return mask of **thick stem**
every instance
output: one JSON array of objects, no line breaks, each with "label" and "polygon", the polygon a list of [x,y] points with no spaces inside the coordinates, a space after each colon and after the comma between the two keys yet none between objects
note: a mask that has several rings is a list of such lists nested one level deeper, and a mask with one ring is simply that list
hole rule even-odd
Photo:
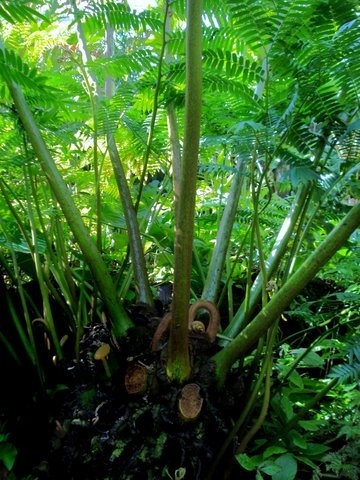
[{"label": "thick stem", "polygon": [[187,0],[186,58],[186,86],[184,148],[181,167],[180,196],[176,213],[175,252],[174,283],[173,316],[170,330],[169,351],[167,366],[167,373],[170,378],[182,382],[190,376],[190,363],[188,347],[188,312],[190,297],[190,289],[192,265],[192,251],[197,172],[200,132],[202,83],[202,34],[201,30],[202,10],[202,0]]},{"label": "thick stem", "polygon": [[213,357],[216,365],[216,373],[219,384],[222,384],[228,371],[234,362],[250,348],[274,323],[284,310],[288,307],[290,303],[346,241],[353,231],[360,226],[360,203],[352,208],[344,218],[333,230],[327,237],[305,261],[302,265],[290,278],[278,292],[272,297],[270,301],[243,331],[233,339],[233,341]]},{"label": "thick stem", "polygon": [[170,141],[170,147],[172,162],[172,167],[173,189],[175,195],[175,199],[179,199],[180,183],[181,155],[181,150],[179,138],[178,128],[175,108],[172,102],[167,107],[167,122]]},{"label": "thick stem", "polygon": [[224,266],[232,230],[236,215],[244,176],[244,172],[245,162],[243,158],[239,157],[237,162],[236,169],[225,208],[220,222],[215,245],[212,255],[202,295],[203,298],[216,303],[217,295]]},{"label": "thick stem", "polygon": [[40,162],[41,167],[56,198],[60,206],[70,228],[84,256],[86,262],[91,270],[109,314],[111,318],[112,326],[114,335],[118,337],[124,335],[127,329],[133,325],[123,307],[119,303],[114,285],[104,262],[90,235],[74,202],[64,180],[60,174],[52,157],[42,137],[31,111],[19,86],[13,82],[9,82],[8,86],[20,119],[22,123],[34,150]]}]

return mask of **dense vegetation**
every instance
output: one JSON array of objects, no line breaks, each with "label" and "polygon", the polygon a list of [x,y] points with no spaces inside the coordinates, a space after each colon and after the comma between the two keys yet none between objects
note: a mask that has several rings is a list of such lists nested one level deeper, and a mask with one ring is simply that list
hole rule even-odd
[{"label": "dense vegetation", "polygon": [[360,94],[360,9],[357,0],[222,0],[174,0],[140,12],[132,11],[125,1],[5,0],[0,4],[0,173],[0,291],[2,310],[0,330],[2,393],[0,403],[0,479],[167,479],[271,478],[280,479],[360,478],[359,372],[360,368],[360,232]]}]

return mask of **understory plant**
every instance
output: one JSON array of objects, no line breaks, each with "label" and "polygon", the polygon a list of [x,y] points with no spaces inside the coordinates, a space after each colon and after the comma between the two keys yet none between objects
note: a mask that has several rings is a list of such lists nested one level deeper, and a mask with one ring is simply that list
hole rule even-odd
[{"label": "understory plant", "polygon": [[[20,2],[9,0],[0,9],[0,60],[2,127],[0,197],[0,283],[10,320],[9,330],[19,339],[22,353],[36,370],[42,388],[47,382],[34,332],[41,325],[54,364],[61,363],[70,344],[78,362],[84,328],[102,323],[109,328],[115,346],[130,337],[135,325],[131,312],[134,306],[146,308],[151,318],[161,317],[148,343],[154,349],[168,335],[164,364],[168,384],[184,387],[199,382],[198,389],[209,387],[199,376],[189,342],[189,332],[204,310],[211,314],[207,322],[196,325],[213,346],[207,360],[217,393],[229,387],[231,375],[237,374],[246,379],[246,394],[222,446],[207,473],[210,480],[236,440],[235,459],[244,470],[256,472],[256,478],[294,478],[303,466],[312,470],[315,479],[325,477],[327,471],[351,476],[343,467],[350,453],[341,445],[337,450],[323,445],[334,410],[327,405],[332,395],[341,396],[348,429],[336,431],[336,438],[347,437],[349,451],[358,443],[358,419],[353,416],[359,368],[356,292],[360,219],[359,172],[360,133],[359,96],[360,61],[357,50],[360,26],[359,7],[353,2],[309,0],[296,5],[280,0],[274,2],[229,0],[225,2],[173,1],[136,13],[124,2]],[[325,282],[333,277],[343,292],[335,292],[339,319],[311,311],[313,304],[302,294],[317,277]],[[20,366],[23,360],[4,329],[0,328],[0,340],[12,362]],[[172,293],[157,311],[157,289],[171,282]],[[219,310],[223,314],[213,338],[210,323]],[[38,287],[39,300],[26,291],[33,281]],[[13,289],[19,294],[21,308],[12,301]],[[306,369],[321,369],[320,375],[308,376]],[[281,337],[291,323],[289,338]]]}]

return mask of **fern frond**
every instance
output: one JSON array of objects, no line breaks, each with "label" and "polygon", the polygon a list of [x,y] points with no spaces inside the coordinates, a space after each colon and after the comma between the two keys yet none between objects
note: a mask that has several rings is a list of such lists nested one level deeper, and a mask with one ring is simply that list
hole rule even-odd
[{"label": "fern frond", "polygon": [[229,51],[217,49],[219,50],[208,50],[203,52],[203,56],[204,66],[209,68],[214,72],[225,73],[228,77],[240,79],[244,82],[258,82],[262,77],[262,69],[256,61],[252,61],[240,54],[233,53]]},{"label": "fern frond", "polygon": [[346,347],[345,345],[346,352],[351,362],[355,360],[356,362],[360,363],[360,341],[359,339],[357,340],[352,340],[348,342],[347,341]]},{"label": "fern frond", "polygon": [[[212,72],[204,72],[203,81],[204,86],[204,90],[208,89],[213,92],[229,92],[241,97],[246,104],[248,108],[250,107],[255,110],[252,112],[260,110],[260,105],[254,94],[253,90],[246,85],[242,82],[237,80],[232,80],[223,75],[211,73]],[[244,108],[246,107],[244,104]]]},{"label": "fern frond", "polygon": [[22,61],[21,57],[11,50],[5,48],[0,50],[0,76],[7,82],[13,81],[24,87],[37,91],[46,91],[50,95],[50,88],[46,84],[46,77],[40,74],[36,68],[30,66],[26,63]]},{"label": "fern frond", "polygon": [[128,54],[118,54],[110,58],[98,58],[88,63],[88,65],[98,76],[106,74],[116,79],[131,75],[133,77],[139,74],[145,70],[152,70],[156,64],[157,60],[156,55],[151,50],[143,48]]},{"label": "fern frond", "polygon": [[343,353],[348,359],[348,363],[343,363],[343,364],[334,366],[331,370],[329,374],[329,378],[338,378],[340,383],[350,382],[354,382],[359,381],[360,377],[360,338],[354,334],[351,339],[349,339],[343,347],[340,353]]},{"label": "fern frond", "polygon": [[353,104],[353,108],[360,108],[360,93],[358,85],[358,81],[360,74],[359,42],[360,34],[360,18],[347,23],[341,27],[333,38],[333,51],[332,74],[336,79],[342,93],[340,99],[342,103],[346,101]]},{"label": "fern frond", "polygon": [[98,4],[95,2],[89,2],[86,6],[84,11],[85,17],[85,25],[92,32],[96,32],[100,27],[111,26],[111,27],[125,31],[133,31],[138,33],[142,31],[152,30],[157,31],[161,28],[162,20],[156,11],[148,10],[138,13],[131,11],[127,3],[118,3],[111,1],[104,3]]},{"label": "fern frond", "polygon": [[300,34],[304,35],[305,19],[309,18],[309,10],[311,10],[313,2],[309,1],[299,2],[289,2],[285,1],[273,2],[256,1],[248,0],[243,1],[229,0],[230,12],[236,29],[248,46],[254,49],[262,48],[266,50],[277,42],[282,43],[283,48],[285,43],[279,40],[286,39],[286,44],[297,43]]},{"label": "fern frond", "polygon": [[356,362],[352,364],[345,364],[334,366],[329,374],[329,378],[337,378],[340,383],[357,382],[360,378],[360,362]]},{"label": "fern frond", "polygon": [[180,55],[184,55],[185,53],[185,36],[184,32],[180,31],[176,31],[171,33],[168,37],[166,45],[167,46],[167,50],[170,54],[179,56]]},{"label": "fern frond", "polygon": [[35,7],[36,6],[41,7],[45,2],[39,1],[31,2],[32,7],[29,6],[30,1],[26,0],[3,0],[0,5],[0,17],[12,24],[25,21],[35,21],[39,19],[46,20],[46,17],[39,12]]},{"label": "fern frond", "polygon": [[264,47],[271,41],[271,35],[267,27],[269,24],[265,22],[270,18],[269,13],[266,8],[261,6],[260,2],[239,1],[235,2],[230,2],[230,10],[234,21],[234,25],[240,31],[242,36],[248,45],[255,48]]}]

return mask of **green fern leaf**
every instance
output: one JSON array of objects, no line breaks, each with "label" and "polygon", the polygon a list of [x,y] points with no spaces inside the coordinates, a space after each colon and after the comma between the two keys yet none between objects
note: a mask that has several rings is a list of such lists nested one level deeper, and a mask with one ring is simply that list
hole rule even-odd
[{"label": "green fern leaf", "polygon": [[42,90],[42,91],[46,90],[50,95],[50,88],[46,84],[46,77],[38,73],[38,71],[22,61],[21,57],[11,50],[5,48],[0,50],[0,76],[7,82],[13,81],[24,87],[37,91]]},{"label": "green fern leaf", "polygon": [[349,364],[345,364],[334,366],[329,374],[329,378],[337,378],[340,383],[357,382],[360,378],[360,362],[357,362],[351,365]]},{"label": "green fern leaf", "polygon": [[117,29],[121,29],[125,31],[133,31],[137,32],[149,30],[159,31],[162,25],[162,21],[154,10],[145,10],[140,13],[132,12],[126,3],[118,3],[110,1],[105,3],[98,4],[94,2],[89,2],[84,13],[86,18],[84,23],[89,29],[89,31],[96,32],[101,27],[110,26]]},{"label": "green fern leaf", "polygon": [[27,0],[6,0],[1,2],[0,9],[0,17],[1,17],[8,22],[14,24],[19,22],[28,21],[35,21],[38,19],[47,20],[35,7],[36,5],[40,6],[43,5],[43,2],[31,2],[33,6],[32,8],[27,4],[31,3]]},{"label": "green fern leaf", "polygon": [[240,54],[218,49],[219,50],[208,50],[203,52],[204,65],[214,72],[225,73],[229,77],[241,79],[246,82],[260,81],[262,75],[262,71],[257,62],[246,59]]},{"label": "green fern leaf", "polygon": [[145,70],[152,70],[157,61],[157,58],[151,50],[147,49],[141,49],[129,54],[117,55],[111,58],[99,58],[88,63],[88,66],[98,75],[107,74],[116,79],[129,75],[133,76],[138,75]]},{"label": "green fern leaf", "polygon": [[339,365],[335,365],[331,370],[329,374],[329,378],[338,378],[340,383],[351,382],[357,382],[360,378],[360,342],[358,336],[356,336],[346,342],[341,350],[349,359],[348,363],[346,363]]}]

